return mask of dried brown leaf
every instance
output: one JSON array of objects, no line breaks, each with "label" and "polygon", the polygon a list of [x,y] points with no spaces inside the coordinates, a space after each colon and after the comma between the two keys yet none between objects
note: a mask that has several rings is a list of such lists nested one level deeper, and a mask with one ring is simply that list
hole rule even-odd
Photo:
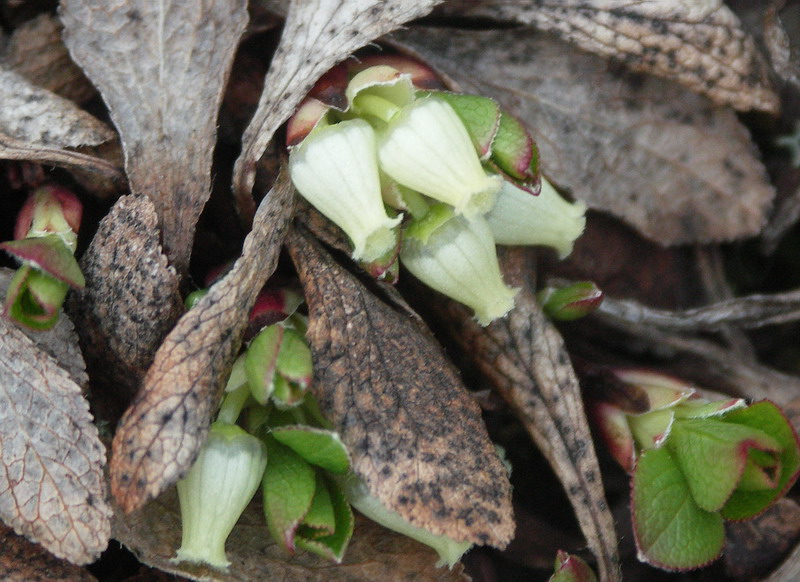
[{"label": "dried brown leaf", "polygon": [[601,577],[603,581],[621,580],[618,568],[617,542],[613,520],[604,495],[600,471],[583,406],[579,385],[561,336],[543,314],[535,299],[535,286],[530,274],[535,272],[529,250],[511,248],[503,256],[503,269],[508,283],[521,289],[517,296],[515,308],[504,318],[497,320],[487,327],[480,327],[463,306],[448,301],[444,323],[452,338],[475,363],[480,371],[513,409],[560,479],[573,507],[589,547],[596,556]]},{"label": "dried brown leaf", "polygon": [[151,364],[156,350],[183,310],[178,278],[174,268],[170,267],[161,247],[156,213],[152,202],[146,196],[125,196],[120,198],[100,224],[93,240],[81,259],[80,264],[86,280],[85,288],[74,293],[69,303],[69,310],[78,328],[82,346],[95,384],[105,388],[97,391],[103,399],[114,399],[109,404],[119,415],[134,396],[145,373]]},{"label": "dried brown leaf", "polygon": [[2,451],[2,469],[0,473],[0,518],[17,532],[41,544],[55,555],[77,564],[84,564],[95,560],[109,541],[111,511],[106,501],[106,491],[102,470],[105,460],[105,452],[80,389],[54,359],[42,351],[7,319],[0,318],[0,447]]},{"label": "dried brown leaf", "polygon": [[97,579],[84,569],[56,558],[41,547],[28,541],[24,538],[15,534],[12,529],[0,524],[0,578],[5,582],[93,582]]},{"label": "dried brown leaf", "polygon": [[257,109],[244,134],[241,154],[236,162],[233,181],[237,199],[243,214],[251,215],[253,211],[251,193],[254,183],[257,163],[265,151],[277,128],[287,120],[305,95],[322,74],[356,50],[410,20],[426,15],[440,0],[294,0],[290,5],[281,40],[273,59]]},{"label": "dried brown leaf", "polygon": [[378,299],[298,227],[290,232],[287,241],[304,289],[309,309],[309,327],[307,335],[314,356],[315,378],[311,388],[325,417],[332,422],[351,452],[354,472],[364,480],[371,494],[412,524],[457,540],[506,547],[514,531],[508,476],[485,430],[477,404],[467,394],[453,365],[444,356],[442,350],[422,324]]},{"label": "dried brown leaf", "polygon": [[71,59],[62,39],[62,25],[53,15],[44,13],[24,23],[13,31],[3,58],[4,63],[12,70],[19,74],[35,85],[48,90],[64,98],[78,103],[82,103],[96,94],[96,90],[89,82],[80,69]]},{"label": "dried brown leaf", "polygon": [[726,525],[726,547],[723,555],[728,572],[737,580],[750,580],[759,579],[769,572],[788,552],[800,537],[800,508],[796,502],[790,499],[783,498],[754,520],[745,522],[734,522]]},{"label": "dried brown leaf", "polygon": [[181,541],[181,523],[177,494],[171,489],[137,513],[127,516],[120,513],[115,516],[113,527],[113,537],[135,552],[142,561],[159,569],[197,580],[228,582],[248,582],[256,580],[268,580],[272,582],[396,582],[413,580],[420,582],[465,582],[469,579],[463,574],[463,566],[459,563],[451,570],[436,567],[437,555],[433,550],[410,539],[383,528],[357,514],[355,532],[340,566],[315,555],[302,552],[290,557],[281,546],[275,543],[267,532],[262,508],[256,503],[249,505],[227,541],[227,554],[232,566],[227,573],[205,567],[170,562]]},{"label": "dried brown leaf", "polygon": [[247,24],[246,1],[212,0],[203,3],[181,2],[154,3],[147,0],[119,0],[99,4],[91,0],[67,0],[61,3],[60,16],[65,28],[65,41],[73,57],[100,91],[122,139],[126,160],[126,168],[132,192],[149,196],[156,207],[166,253],[179,275],[186,273],[196,223],[210,192],[210,174],[216,131],[217,114],[235,50]]},{"label": "dried brown leaf", "polygon": [[528,125],[540,148],[543,171],[555,182],[592,207],[618,215],[649,238],[664,244],[724,241],[756,234],[762,227],[774,193],[746,129],[731,110],[715,107],[709,100],[661,79],[619,71],[598,57],[584,53],[548,35],[527,31],[516,32],[447,31],[413,28],[397,36],[473,93],[493,96]]},{"label": "dried brown leaf", "polygon": [[61,166],[72,169],[84,170],[98,174],[117,183],[124,182],[123,173],[116,165],[100,158],[69,150],[45,146],[14,138],[0,131],[0,159],[4,159],[37,162]]},{"label": "dried brown leaf", "polygon": [[194,308],[184,314],[158,350],[137,397],[122,419],[115,435],[110,469],[112,494],[127,513],[140,507],[158,495],[188,471],[206,437],[211,417],[218,402],[219,393],[240,346],[248,315],[260,290],[275,268],[281,244],[292,209],[293,190],[287,176],[281,176],[259,207],[251,232],[245,240],[242,255],[231,269]]},{"label": "dried brown leaf", "polygon": [[468,0],[455,5],[453,12],[523,23],[554,33],[586,50],[619,60],[634,71],[646,72],[676,80],[692,90],[706,95],[717,103],[741,110],[758,109],[777,114],[780,106],[779,98],[769,80],[768,67],[753,40],[743,29],[737,16],[720,0],[648,0],[641,2],[621,0],[483,0],[479,2]]}]

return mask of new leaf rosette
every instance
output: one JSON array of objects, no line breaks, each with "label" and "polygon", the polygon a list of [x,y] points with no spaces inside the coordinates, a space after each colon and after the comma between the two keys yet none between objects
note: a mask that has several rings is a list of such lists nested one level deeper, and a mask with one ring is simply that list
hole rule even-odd
[{"label": "new leaf rosette", "polygon": [[298,193],[342,229],[352,242],[353,256],[371,275],[395,278],[397,259],[425,284],[473,309],[477,320],[484,326],[513,309],[515,291],[506,286],[499,271],[495,244],[552,246],[562,259],[571,252],[574,241],[583,232],[585,204],[566,202],[540,174],[538,150],[530,134],[521,123],[488,98],[439,90],[435,73],[425,65],[407,57],[379,55],[347,62],[333,69],[320,80],[289,123],[287,130],[291,176]]},{"label": "new leaf rosette", "polygon": [[593,404],[594,416],[601,434],[617,461],[632,474],[632,516],[639,559],[667,570],[687,570],[705,565],[720,556],[724,543],[724,520],[749,520],[762,513],[794,484],[800,470],[800,445],[792,427],[780,409],[768,400],[748,405],[741,399],[710,401],[700,397],[690,385],[664,375],[640,370],[615,370],[610,381],[615,390],[607,391],[605,400]]}]

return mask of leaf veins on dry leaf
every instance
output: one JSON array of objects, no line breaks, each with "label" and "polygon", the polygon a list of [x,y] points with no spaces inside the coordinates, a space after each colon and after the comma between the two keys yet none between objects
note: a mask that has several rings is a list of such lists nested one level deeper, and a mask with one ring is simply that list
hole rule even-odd
[{"label": "leaf veins on dry leaf", "polygon": [[126,171],[133,193],[148,195],[155,205],[163,235],[165,251],[180,277],[186,272],[196,223],[210,192],[210,175],[213,149],[215,144],[217,114],[235,50],[247,24],[246,2],[242,0],[213,0],[199,4],[184,2],[153,3],[147,0],[119,0],[99,4],[90,0],[67,0],[61,4],[60,16],[64,26],[65,41],[73,57],[100,91],[123,141]]},{"label": "leaf veins on dry leaf", "polygon": [[126,512],[132,511],[158,495],[188,471],[205,439],[221,388],[239,350],[249,314],[258,293],[275,268],[280,248],[292,210],[293,190],[287,176],[281,176],[260,206],[253,224],[253,229],[245,241],[242,255],[232,268],[193,309],[184,314],[159,348],[136,399],[121,420],[114,438],[110,471],[112,494]]},{"label": "leaf veins on dry leaf", "polygon": [[0,318],[0,422],[0,449],[2,453],[0,472],[0,518],[21,534],[41,544],[55,555],[79,565],[93,561],[107,545],[110,533],[110,509],[107,504],[102,468],[105,463],[105,452],[80,389],[54,359],[43,352],[6,318]]},{"label": "leaf veins on dry leaf", "polygon": [[767,63],[756,48],[753,39],[744,31],[738,18],[721,0],[649,0],[634,2],[626,0],[457,0],[451,12],[529,24],[554,33],[586,50],[622,61],[633,70],[651,73],[676,80],[696,92],[705,94],[717,103],[741,110],[759,109],[772,113],[779,111],[779,98],[769,80]]},{"label": "leaf veins on dry leaf", "polygon": [[315,377],[311,388],[324,415],[332,422],[352,454],[354,472],[364,480],[371,494],[412,524],[457,540],[506,547],[514,532],[508,476],[485,430],[477,404],[471,399],[461,383],[458,373],[429,333],[407,314],[382,302],[329,256],[322,248],[298,227],[291,231],[287,241],[302,283],[309,308],[308,339],[314,355]]},{"label": "leaf veins on dry leaf", "polygon": [[535,272],[530,249],[507,249],[502,256],[503,272],[508,283],[521,289],[517,296],[515,308],[504,318],[497,320],[487,327],[479,326],[464,307],[448,300],[441,305],[442,325],[448,330],[450,337],[477,366],[480,371],[516,413],[559,477],[576,513],[578,521],[590,547],[597,558],[602,580],[621,580],[618,568],[617,542],[613,519],[604,496],[600,471],[583,406],[579,384],[562,339],[555,327],[544,315],[535,298],[535,286],[530,274]]},{"label": "leaf veins on dry leaf", "polygon": [[544,174],[593,208],[607,211],[630,223],[645,236],[662,244],[721,242],[759,233],[775,193],[747,133],[732,111],[714,106],[710,101],[663,79],[628,73],[595,56],[577,50],[551,36],[526,29],[511,35],[506,31],[461,31],[412,28],[396,36],[454,79],[469,92],[493,96],[525,122],[538,142]]}]

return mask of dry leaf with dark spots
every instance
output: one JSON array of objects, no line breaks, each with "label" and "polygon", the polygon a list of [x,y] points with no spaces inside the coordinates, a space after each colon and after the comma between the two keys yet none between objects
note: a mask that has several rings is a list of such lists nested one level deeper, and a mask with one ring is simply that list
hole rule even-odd
[{"label": "dry leaf with dark spots", "polygon": [[618,568],[617,541],[612,516],[605,500],[599,467],[583,406],[580,388],[561,336],[543,314],[535,298],[535,287],[531,277],[535,270],[530,249],[509,248],[502,255],[503,271],[508,284],[522,288],[516,298],[516,306],[506,317],[497,320],[487,327],[479,326],[464,307],[449,301],[443,307],[442,323],[454,341],[513,409],[551,465],[566,491],[590,548],[596,556],[601,577],[603,581],[621,580]]},{"label": "dry leaf with dark spots", "polygon": [[96,94],[96,90],[89,82],[80,69],[71,59],[62,39],[62,25],[52,14],[41,14],[14,29],[2,60],[10,69],[19,74],[35,85],[48,90],[64,98],[81,104]]},{"label": "dry leaf with dark spots", "polygon": [[55,555],[76,564],[86,564],[96,559],[109,542],[111,510],[107,504],[102,468],[105,463],[105,452],[80,389],[52,357],[44,353],[6,318],[0,318],[0,448],[2,455],[0,474],[0,518],[17,532],[41,544]]},{"label": "dry leaf with dark spots", "polygon": [[538,143],[544,174],[593,208],[608,211],[631,224],[646,237],[665,245],[727,241],[759,233],[774,195],[747,131],[732,111],[714,106],[709,100],[662,79],[620,71],[594,55],[587,54],[545,34],[527,30],[511,35],[506,31],[455,31],[412,28],[396,36],[461,84],[469,92],[493,96],[525,122]]},{"label": "dry leaf with dark spots", "polygon": [[126,168],[132,192],[149,196],[156,206],[166,254],[181,277],[186,272],[197,220],[210,194],[210,173],[215,142],[217,114],[235,50],[247,24],[246,2],[242,0],[212,0],[200,3],[188,2],[153,3],[147,0],[119,0],[99,4],[91,0],[67,0],[61,3],[60,16],[65,28],[65,41],[73,57],[100,91],[122,139],[126,160]]},{"label": "dry leaf with dark spots", "polygon": [[228,572],[185,563],[177,564],[171,561],[181,542],[180,514],[177,494],[171,489],[136,513],[130,515],[116,514],[113,523],[113,537],[132,550],[145,563],[166,571],[193,579],[210,580],[220,582],[248,582],[256,580],[268,580],[272,582],[398,582],[413,580],[419,582],[468,582],[460,563],[452,569],[435,567],[437,556],[435,551],[411,539],[388,530],[358,515],[354,534],[341,564],[335,566],[328,560],[307,552],[289,556],[281,546],[273,541],[267,531],[262,507],[256,502],[250,504],[236,525],[226,545],[226,554],[232,565]]},{"label": "dry leaf with dark spots", "polygon": [[194,308],[184,314],[159,348],[138,395],[122,419],[115,435],[110,467],[112,494],[126,513],[141,507],[187,473],[206,437],[209,424],[227,375],[239,350],[249,313],[260,290],[275,268],[280,248],[292,210],[293,189],[286,175],[282,175],[262,202],[256,215],[252,231],[245,240],[242,255],[231,269]]},{"label": "dry leaf with dark spots", "polygon": [[146,196],[124,196],[117,201],[107,216],[102,219],[92,242],[81,259],[80,266],[86,280],[86,286],[72,295],[68,303],[69,311],[78,328],[81,342],[95,385],[103,388],[97,393],[119,415],[134,396],[160,344],[183,310],[178,278],[174,268],[170,267],[161,247],[156,213],[152,202]]},{"label": "dry leaf with dark spots", "polygon": [[371,495],[414,525],[456,540],[506,547],[514,531],[508,476],[487,433],[478,407],[465,390],[456,371],[430,333],[408,315],[382,302],[326,253],[319,244],[297,227],[288,234],[287,242],[301,280],[310,314],[307,336],[314,356],[314,381],[311,388],[325,417],[331,421],[351,453],[353,471],[364,480]]},{"label": "dry leaf with dark spots", "polygon": [[56,558],[40,546],[30,542],[24,538],[15,534],[12,529],[0,524],[0,578],[5,582],[93,582],[97,580],[87,570]]},{"label": "dry leaf with dark spots", "polygon": [[253,213],[251,193],[255,179],[256,164],[264,153],[277,128],[288,119],[319,77],[353,52],[410,20],[424,16],[442,0],[295,0],[291,2],[280,42],[269,70],[258,107],[242,138],[242,151],[235,165],[233,183],[240,209],[246,216]]},{"label": "dry leaf with dark spots", "polygon": [[737,16],[720,0],[650,0],[635,2],[624,0],[484,0],[477,2],[468,0],[453,7],[452,12],[512,21],[530,25],[555,33],[588,51],[620,60],[633,70],[650,73],[676,80],[696,92],[705,94],[717,103],[741,110],[758,109],[776,114],[780,106],[779,98],[770,82],[769,69],[753,40],[743,29]]}]

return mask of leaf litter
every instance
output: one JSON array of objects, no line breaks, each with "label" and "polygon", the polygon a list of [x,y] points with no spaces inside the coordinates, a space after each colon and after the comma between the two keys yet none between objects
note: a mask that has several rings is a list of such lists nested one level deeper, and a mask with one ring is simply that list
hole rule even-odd
[{"label": "leaf litter", "polygon": [[[174,508],[169,522],[159,496],[187,469],[201,443],[223,379],[240,344],[249,307],[272,270],[292,211],[289,186],[280,179],[256,212],[251,198],[258,158],[315,79],[354,50],[411,19],[426,14],[437,2],[293,2],[257,111],[253,115],[232,180],[243,222],[256,218],[239,262],[199,305],[178,320],[174,274],[186,277],[196,222],[211,189],[211,155],[216,139],[217,114],[234,51],[244,33],[244,4],[212,5],[194,14],[172,4],[161,21],[148,5],[117,3],[103,10],[79,0],[66,0],[61,10],[71,54],[98,88],[121,135],[132,192],[148,196],[156,208],[116,206],[94,248],[84,255],[86,268],[100,277],[117,245],[112,228],[125,212],[134,216],[129,255],[147,267],[130,267],[132,278],[150,268],[167,275],[166,305],[149,311],[137,293],[154,298],[161,284],[143,280],[130,287],[127,274],[94,287],[100,309],[150,320],[165,312],[160,328],[102,328],[121,345],[125,336],[136,336],[128,351],[117,350],[118,361],[134,360],[126,391],[131,396],[144,376],[143,388],[118,428],[111,471],[116,499],[129,511],[157,498],[138,513],[116,517],[115,535],[166,571],[178,528]],[[494,96],[533,128],[548,177],[597,210],[619,216],[651,240],[668,245],[728,241],[758,234],[775,195],[745,128],[727,107],[776,111],[777,98],[764,73],[762,59],[732,13],[718,1],[690,5],[654,1],[636,6],[601,0],[588,3],[449,3],[441,14],[475,15],[536,26],[593,53],[618,59],[617,65],[578,51],[551,36],[521,27],[519,33],[412,28],[396,36],[469,90]],[[532,298],[500,326],[453,336],[453,343],[495,346],[486,352],[466,349],[504,396],[556,469],[605,580],[616,580],[616,544],[572,370],[557,330],[542,318]],[[790,293],[729,300],[693,311],[653,310],[614,298],[641,319],[589,329],[622,333],[619,356],[635,359],[637,344],[663,356],[684,354],[683,369],[695,374],[705,366],[717,377],[711,384],[789,402],[797,389],[796,379],[750,360],[738,361],[727,343],[682,333],[792,322],[795,299]],[[490,493],[483,479],[506,483],[474,406],[440,354],[434,372],[448,375],[451,395],[479,434],[465,436],[490,463],[474,470],[469,482],[485,504],[473,508],[479,526],[466,529],[435,515],[437,487],[454,488],[456,477],[423,479],[421,501],[407,517],[435,528],[503,546],[512,534],[507,484]],[[293,253],[316,253],[317,260],[297,265],[317,275],[305,279],[306,286],[331,289],[311,310],[318,322],[339,322],[366,314],[414,330],[408,340],[413,350],[440,349],[392,292],[361,283],[312,241],[291,236]],[[398,504],[407,475],[396,481],[373,475],[375,459],[395,448],[418,455],[447,455],[408,431],[376,436],[350,424],[342,399],[348,385],[332,361],[321,374],[320,391],[358,449],[359,437],[376,438],[374,450],[364,450],[360,474],[385,502]],[[0,157],[86,167],[120,178],[114,163],[27,137],[0,135]],[[2,355],[23,349],[56,374],[41,384],[69,394],[80,409],[81,365],[67,372],[13,327]],[[384,340],[378,334],[373,346],[319,323],[312,335],[323,361],[333,347],[346,354],[350,339],[369,353]],[[34,538],[77,564],[88,561],[109,538],[101,523],[94,539],[64,549],[40,532]],[[376,579],[369,561],[391,567],[391,559],[373,551],[385,534],[365,543],[365,564],[334,571],[344,579]],[[157,536],[124,533],[145,514],[162,528]],[[377,387],[415,382],[387,363]],[[354,403],[359,413],[387,422],[365,395]],[[32,392],[43,387],[14,371],[13,389]],[[574,342],[576,325],[566,330],[569,350],[585,355],[583,344]],[[404,558],[409,574],[424,569],[410,549]],[[99,447],[87,474],[96,478],[104,459]],[[129,309],[108,299],[120,291],[134,298]],[[275,576],[299,575],[281,557]],[[432,403],[406,401],[412,418]],[[651,46],[675,46],[675,61]],[[491,366],[492,357],[500,355],[516,365]],[[99,340],[94,350],[95,366],[103,365]],[[111,378],[125,376],[122,365],[112,367]],[[353,370],[372,374],[363,362],[355,361]],[[449,325],[470,327],[462,314]],[[675,79],[705,98],[662,79]],[[69,332],[57,345],[75,345]],[[80,425],[91,433],[87,411]],[[102,375],[89,369],[93,386]],[[53,42],[53,59],[64,59]],[[519,376],[519,385],[510,386],[507,378]],[[398,398],[390,392],[372,398]]]}]

